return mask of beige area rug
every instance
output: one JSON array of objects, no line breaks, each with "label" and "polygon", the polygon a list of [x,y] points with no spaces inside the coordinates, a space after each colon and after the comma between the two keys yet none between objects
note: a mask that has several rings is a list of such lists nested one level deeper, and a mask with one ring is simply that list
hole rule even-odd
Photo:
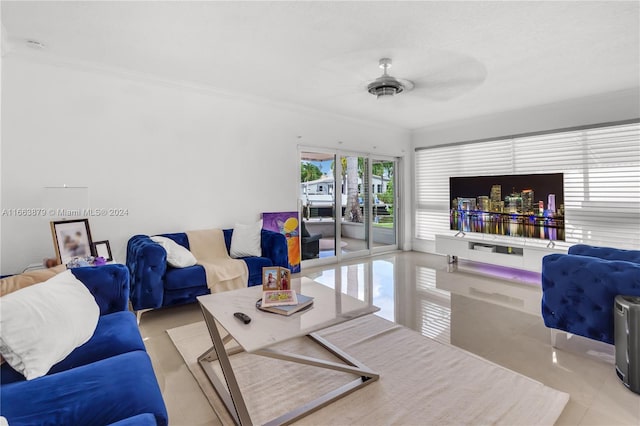
[{"label": "beige area rug", "polygon": [[[553,389],[520,374],[504,368],[458,348],[431,340],[405,327],[397,325],[374,315],[370,315],[326,329],[319,334],[381,375],[380,379],[301,419],[296,424],[311,425],[552,425],[558,419],[569,399],[568,394]],[[262,424],[328,391],[353,380],[355,376],[329,370],[295,364],[241,352],[230,358],[254,424]],[[166,330],[224,425],[234,423],[195,359],[212,345],[204,322]],[[302,337],[283,342],[278,348],[327,359],[331,357],[308,338]]]}]

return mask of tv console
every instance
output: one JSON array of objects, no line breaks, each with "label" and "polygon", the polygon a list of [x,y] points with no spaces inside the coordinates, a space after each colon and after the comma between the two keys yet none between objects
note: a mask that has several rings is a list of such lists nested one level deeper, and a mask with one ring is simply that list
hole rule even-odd
[{"label": "tv console", "polygon": [[458,258],[485,263],[537,272],[541,272],[542,258],[548,254],[557,253],[566,253],[568,249],[560,247],[547,247],[542,240],[540,245],[525,240],[491,239],[466,235],[461,236],[447,235],[436,235],[436,253],[447,255],[449,263],[456,262]]}]

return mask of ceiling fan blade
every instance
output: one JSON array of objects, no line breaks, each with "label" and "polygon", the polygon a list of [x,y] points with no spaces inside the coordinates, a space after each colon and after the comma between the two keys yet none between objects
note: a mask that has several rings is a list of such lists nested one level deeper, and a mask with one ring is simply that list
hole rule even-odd
[{"label": "ceiling fan blade", "polygon": [[481,85],[487,79],[487,71],[485,66],[479,62],[474,60],[460,60],[450,66],[434,69],[422,77],[414,81],[415,85],[414,90],[422,96],[433,100],[442,101],[450,100],[470,91]]}]

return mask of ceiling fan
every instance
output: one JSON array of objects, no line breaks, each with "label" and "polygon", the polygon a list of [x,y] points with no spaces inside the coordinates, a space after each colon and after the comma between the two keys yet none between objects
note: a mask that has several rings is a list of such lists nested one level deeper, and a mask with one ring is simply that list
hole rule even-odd
[{"label": "ceiling fan", "polygon": [[379,67],[383,69],[383,74],[367,85],[367,91],[378,98],[386,96],[393,96],[403,92],[412,90],[414,87],[414,83],[409,80],[398,79],[388,74],[388,70],[392,65],[392,60],[389,58],[381,58],[379,61]]},{"label": "ceiling fan", "polygon": [[[323,60],[315,66],[309,79],[308,89],[324,97],[349,97],[361,99],[374,97],[379,100],[394,100],[390,103],[395,107],[402,105],[406,101],[412,104],[421,100],[440,102],[448,101],[463,95],[483,84],[487,77],[487,70],[484,64],[477,59],[465,54],[452,51],[417,47],[405,48],[378,47],[373,49],[368,49],[349,52]],[[379,58],[378,65],[382,70],[382,75],[374,71],[372,58]],[[393,64],[393,75],[389,72]]]},{"label": "ceiling fan", "polygon": [[[379,67],[383,70],[383,74],[374,80],[369,82],[366,87],[367,92],[379,99],[391,97],[413,91],[411,95],[438,101],[445,101],[461,95],[480,85],[485,81],[487,74],[486,69],[483,64],[473,58],[451,52],[441,52],[433,51],[414,62],[413,71],[407,70],[412,75],[412,79],[398,78],[388,74],[392,64],[392,59],[388,57],[379,58]],[[403,65],[412,65],[405,60]]]}]

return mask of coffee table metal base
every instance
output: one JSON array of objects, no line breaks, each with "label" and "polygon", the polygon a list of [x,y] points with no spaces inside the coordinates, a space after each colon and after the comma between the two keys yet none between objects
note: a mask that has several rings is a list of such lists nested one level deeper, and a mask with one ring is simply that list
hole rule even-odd
[{"label": "coffee table metal base", "polygon": [[[314,332],[306,335],[345,363],[345,364],[267,348],[252,352],[257,355],[349,373],[359,376],[356,380],[352,381],[264,424],[267,425],[284,425],[289,424],[378,379],[379,375]],[[233,338],[229,335],[221,336],[215,320],[212,315],[203,309],[204,318],[214,345],[197,359],[199,363],[237,425],[253,425],[230,361],[229,356],[244,351],[239,347],[229,351],[224,345]],[[218,361],[224,377],[225,384],[216,374],[211,363]]]}]

